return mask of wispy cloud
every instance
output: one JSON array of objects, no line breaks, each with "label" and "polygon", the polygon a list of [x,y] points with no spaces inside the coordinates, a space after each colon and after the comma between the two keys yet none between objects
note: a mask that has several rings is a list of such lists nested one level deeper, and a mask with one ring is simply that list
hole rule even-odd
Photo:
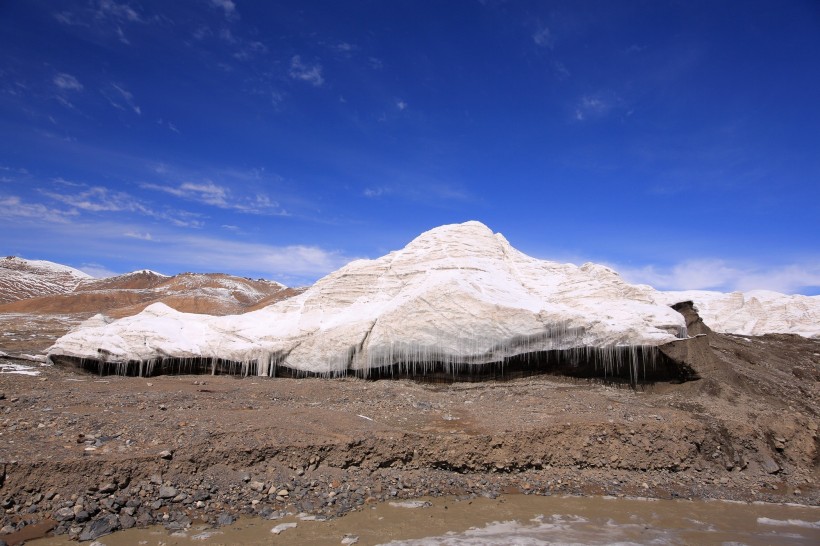
[{"label": "wispy cloud", "polygon": [[226,18],[231,19],[235,19],[239,18],[235,3],[231,0],[211,0],[210,2],[213,7],[218,9],[222,9],[224,13]]},{"label": "wispy cloud", "polygon": [[141,108],[135,102],[133,94],[120,84],[115,83],[111,83],[109,88],[103,89],[102,93],[106,98],[111,106],[121,110],[126,111],[129,109],[138,115],[141,115]]},{"label": "wispy cloud", "polygon": [[114,0],[92,0],[85,6],[78,6],[72,9],[54,13],[53,17],[60,23],[67,26],[86,28],[105,37],[116,37],[118,41],[127,45],[131,43],[125,33],[124,28],[131,24],[145,24],[155,19],[143,15],[128,2],[118,2]]},{"label": "wispy cloud", "polygon": [[396,108],[401,111],[407,109],[408,105],[404,100],[400,99],[396,101]]},{"label": "wispy cloud", "polygon": [[82,91],[84,87],[78,80],[75,76],[65,73],[60,73],[55,75],[53,79],[53,83],[59,88],[65,90],[78,91]]},{"label": "wispy cloud", "polygon": [[206,179],[201,182],[184,182],[178,185],[163,185],[150,183],[142,184],[142,188],[162,192],[185,199],[213,206],[218,208],[252,214],[287,216],[287,212],[280,208],[280,204],[261,192],[249,197],[236,196],[232,190],[227,187],[216,184],[212,180]]},{"label": "wispy cloud", "polygon": [[574,118],[578,121],[585,121],[602,117],[606,115],[612,108],[613,104],[610,100],[606,99],[601,96],[589,95],[583,95],[577,102],[575,107]]},{"label": "wispy cloud", "polygon": [[126,231],[123,235],[126,237],[140,240],[149,241],[154,240],[150,232]]},{"label": "wispy cloud", "polygon": [[773,265],[736,264],[720,259],[700,259],[684,261],[680,263],[665,267],[650,265],[639,268],[615,267],[629,282],[644,283],[659,289],[678,290],[706,289],[727,291],[764,289],[787,293],[796,293],[807,287],[820,287],[820,262]]},{"label": "wispy cloud", "polygon": [[539,26],[539,28],[532,34],[532,38],[535,44],[539,46],[544,47],[552,48],[554,44],[554,38],[550,30],[547,26]]},{"label": "wispy cloud", "polygon": [[166,127],[171,131],[175,133],[180,134],[180,130],[176,127],[176,125],[169,121],[165,120],[161,118],[157,120],[157,124],[161,126]]},{"label": "wispy cloud", "polygon": [[142,22],[144,21],[140,14],[126,2],[119,3],[113,0],[98,0],[96,3],[96,16],[99,18],[110,18],[118,20],[133,22]]},{"label": "wispy cloud", "polygon": [[95,278],[105,278],[115,276],[119,274],[102,265],[94,263],[86,263],[77,268],[87,274]]},{"label": "wispy cloud", "polygon": [[[83,191],[70,194],[41,190],[42,194],[55,200],[84,211],[93,212],[118,212],[125,211],[146,213],[147,209],[144,205],[127,193],[110,190],[106,188],[97,186],[88,188]],[[61,178],[55,182],[64,182]]]},{"label": "wispy cloud", "polygon": [[189,227],[198,228],[203,226],[202,222],[195,214],[185,211],[175,210],[166,208],[159,210],[127,193],[113,190],[100,186],[91,186],[59,178],[52,181],[59,185],[73,188],[71,192],[63,192],[40,189],[41,194],[53,200],[71,207],[70,211],[62,213],[66,216],[75,216],[78,210],[90,213],[124,212],[137,214],[164,221],[179,227]]},{"label": "wispy cloud", "polygon": [[319,64],[308,65],[304,63],[299,55],[292,56],[291,63],[290,73],[291,78],[307,82],[316,87],[321,87],[324,83],[324,79],[322,75],[322,66]]},{"label": "wispy cloud", "polygon": [[379,187],[374,188],[366,188],[363,192],[364,197],[373,198],[379,197],[389,192],[388,188]]},{"label": "wispy cloud", "polygon": [[71,217],[78,215],[77,211],[67,211],[50,208],[41,203],[24,202],[19,196],[4,196],[0,195],[0,207],[3,211],[3,215],[0,215],[0,219],[26,218],[44,222],[67,223]]}]

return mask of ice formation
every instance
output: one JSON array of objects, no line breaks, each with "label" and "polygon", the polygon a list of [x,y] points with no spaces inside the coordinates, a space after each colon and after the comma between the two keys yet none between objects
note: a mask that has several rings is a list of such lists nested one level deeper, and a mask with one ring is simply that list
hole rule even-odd
[{"label": "ice formation", "polygon": [[743,335],[760,335],[774,333],[783,333],[796,334],[810,338],[820,338],[820,296],[790,295],[770,291],[758,290],[745,292],[720,293],[722,292],[693,290],[694,291],[681,291],[655,292],[655,300],[659,303],[671,305],[683,301],[692,301],[701,318],[712,329],[719,332]]},{"label": "ice formation", "polygon": [[285,373],[328,375],[405,373],[415,375],[431,372],[460,373],[480,370],[485,366],[536,359],[568,366],[592,363],[602,374],[622,374],[633,380],[657,359],[656,347],[687,335],[683,317],[643,289],[626,283],[611,269],[590,263],[580,266],[538,260],[515,250],[504,238],[477,221],[439,227],[420,235],[403,249],[374,260],[357,260],[320,280],[304,293],[249,314],[219,317],[180,313],[162,304],[151,305],[140,314],[108,323],[99,317],[58,340],[48,353],[53,361],[91,362],[110,372],[147,375],[161,371],[207,371],[265,375]]}]

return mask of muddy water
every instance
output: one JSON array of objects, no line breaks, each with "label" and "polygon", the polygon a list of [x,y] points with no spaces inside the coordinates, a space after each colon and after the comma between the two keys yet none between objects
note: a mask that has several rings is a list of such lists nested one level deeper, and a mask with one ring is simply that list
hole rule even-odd
[{"label": "muddy water", "polygon": [[[493,500],[484,498],[470,499],[439,498],[379,504],[331,521],[313,521],[293,515],[274,521],[244,517],[232,526],[215,529],[195,525],[185,532],[172,534],[162,528],[134,529],[100,538],[99,542],[107,546],[130,545],[160,546],[193,545],[258,545],[283,544],[328,545],[351,544],[356,536],[358,545],[384,544],[401,545],[455,545],[638,544],[805,545],[820,545],[820,507],[736,503],[717,501],[674,501],[608,498],[604,497],[543,497],[512,495]],[[39,546],[77,544],[64,538],[52,538],[31,542]]]}]

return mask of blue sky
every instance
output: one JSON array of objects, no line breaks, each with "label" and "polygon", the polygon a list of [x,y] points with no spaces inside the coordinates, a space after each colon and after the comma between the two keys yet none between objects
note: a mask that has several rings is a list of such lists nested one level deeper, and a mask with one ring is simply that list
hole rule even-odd
[{"label": "blue sky", "polygon": [[0,5],[0,253],[61,262],[100,275],[149,268],[163,272],[216,271],[274,279],[293,285],[309,283],[356,257],[378,257],[437,225],[476,219],[505,234],[513,245],[534,257],[579,263],[591,260],[613,266],[629,280],[667,288],[765,289],[820,294],[820,5],[815,1],[568,1],[400,1],[292,2],[225,0],[147,1],[104,0],[74,1],[9,0]]}]

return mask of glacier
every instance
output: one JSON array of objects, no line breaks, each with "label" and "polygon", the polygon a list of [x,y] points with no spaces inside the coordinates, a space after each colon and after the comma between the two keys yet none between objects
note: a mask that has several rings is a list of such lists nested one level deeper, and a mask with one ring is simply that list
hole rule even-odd
[{"label": "glacier", "polygon": [[136,315],[112,321],[98,315],[58,340],[47,352],[50,362],[69,363],[107,373],[150,375],[157,373],[230,373],[266,376],[282,375],[365,376],[479,373],[488,366],[523,365],[534,362],[572,369],[591,365],[600,376],[623,376],[633,382],[665,356],[658,348],[687,337],[685,318],[648,287],[628,284],[613,269],[590,263],[579,266],[536,259],[518,251],[503,237],[477,221],[438,227],[418,236],[405,247],[374,260],[356,260],[321,279],[302,294],[243,315],[215,316],[182,313],[157,302]]}]

